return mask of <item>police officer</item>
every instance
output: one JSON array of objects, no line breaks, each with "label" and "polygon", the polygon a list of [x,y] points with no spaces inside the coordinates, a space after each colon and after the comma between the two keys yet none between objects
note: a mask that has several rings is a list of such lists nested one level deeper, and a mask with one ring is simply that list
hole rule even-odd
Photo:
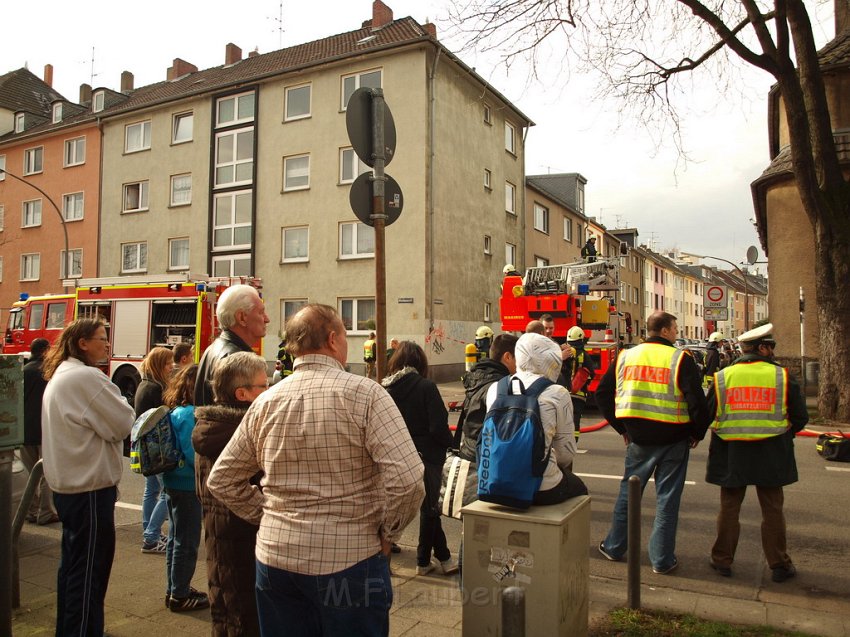
[{"label": "police officer", "polygon": [[585,341],[584,331],[578,326],[572,326],[567,334],[567,344],[571,349],[572,355],[563,362],[562,371],[566,372],[567,388],[569,389],[573,408],[573,416],[575,427],[575,435],[578,440],[580,433],[580,422],[588,396],[588,388],[594,377],[596,366],[592,358],[584,349]]},{"label": "police officer", "polygon": [[377,345],[375,332],[370,332],[368,338],[364,343],[364,361],[366,364],[366,376],[373,379],[377,378],[376,371],[376,359]]},{"label": "police officer", "polygon": [[808,423],[807,408],[799,386],[791,375],[774,361],[774,350],[776,343],[771,334],[773,327],[770,323],[745,333],[738,337],[744,354],[734,363],[714,375],[714,390],[709,396],[709,409],[716,417],[712,430],[706,478],[707,482],[721,486],[720,509],[717,520],[717,537],[711,551],[711,566],[722,576],[729,577],[739,537],[739,513],[748,485],[755,485],[762,513],[761,537],[763,551],[775,582],[783,582],[796,574],[796,569],[786,551],[786,525],[783,509],[783,487],[798,480],[794,451],[794,435]]}]

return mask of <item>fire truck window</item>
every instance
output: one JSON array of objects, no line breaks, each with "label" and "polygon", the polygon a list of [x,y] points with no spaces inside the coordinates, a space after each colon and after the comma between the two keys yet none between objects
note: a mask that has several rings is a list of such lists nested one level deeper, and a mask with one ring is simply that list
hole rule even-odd
[{"label": "fire truck window", "polygon": [[64,326],[64,321],[66,305],[65,303],[52,303],[48,305],[48,311],[46,329],[62,329]]},{"label": "fire truck window", "polygon": [[24,313],[19,310],[10,312],[10,322],[9,329],[16,330],[23,329],[23,325]]},{"label": "fire truck window", "polygon": [[42,329],[42,322],[44,309],[44,305],[40,304],[33,304],[30,309],[30,314],[28,328],[30,330],[38,330]]}]

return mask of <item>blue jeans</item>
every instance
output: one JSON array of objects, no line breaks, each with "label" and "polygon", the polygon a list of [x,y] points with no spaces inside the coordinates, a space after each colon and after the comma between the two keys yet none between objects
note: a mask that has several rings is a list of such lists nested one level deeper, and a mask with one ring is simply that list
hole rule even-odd
[{"label": "blue jeans", "polygon": [[326,575],[305,575],[271,567],[256,561],[256,593],[261,635],[265,637],[384,637],[389,634],[389,611],[393,599],[388,560],[383,554],[379,553],[344,570]]},{"label": "blue jeans", "polygon": [[655,569],[663,570],[672,566],[675,560],[675,547],[679,508],[686,475],[690,448],[688,440],[670,445],[656,446],[629,444],[626,451],[624,475],[613,513],[612,525],[603,543],[607,554],[621,559],[627,550],[628,478],[636,474],[641,482],[642,494],[650,477],[655,476],[656,500],[656,514],[649,542],[649,559]]},{"label": "blue jeans", "polygon": [[166,489],[169,520],[169,531],[166,552],[166,594],[178,598],[184,598],[189,595],[190,583],[195,571],[200,540],[202,509],[200,501],[194,491]]},{"label": "blue jeans", "polygon": [[142,516],[143,538],[146,543],[151,544],[158,542],[161,534],[161,528],[168,514],[161,474],[145,477],[145,487],[142,505]]}]

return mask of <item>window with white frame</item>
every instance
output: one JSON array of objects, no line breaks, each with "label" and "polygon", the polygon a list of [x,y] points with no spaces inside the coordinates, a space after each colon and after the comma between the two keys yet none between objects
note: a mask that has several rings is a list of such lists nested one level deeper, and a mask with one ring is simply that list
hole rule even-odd
[{"label": "window with white frame", "polygon": [[0,231],[1,233],[4,229],[5,225],[5,210],[4,205],[0,204]]},{"label": "window with white frame", "polygon": [[189,270],[189,259],[190,253],[189,251],[190,241],[188,237],[177,238],[169,239],[168,243],[169,255],[169,261],[168,270]]},{"label": "window with white frame", "polygon": [[149,120],[125,125],[125,152],[128,153],[136,152],[150,149],[151,145],[151,122]]},{"label": "window with white frame", "polygon": [[506,212],[516,215],[516,189],[515,185],[509,182],[505,182],[505,208]]},{"label": "window with white frame", "polygon": [[573,225],[572,220],[567,217],[563,217],[563,239],[568,242],[572,242],[573,238]]},{"label": "window with white frame", "polygon": [[4,181],[6,177],[5,171],[6,165],[6,156],[4,155],[0,155],[0,170],[0,181]]},{"label": "window with white frame", "polygon": [[310,183],[310,154],[294,156],[284,158],[284,167],[283,191],[288,191],[309,189]]},{"label": "window with white frame", "polygon": [[245,248],[250,248],[252,239],[252,205],[253,199],[251,191],[241,191],[216,195],[214,200],[213,223],[213,249],[218,251]]},{"label": "window with white frame", "polygon": [[349,333],[367,333],[376,327],[375,298],[343,298],[339,300],[339,313],[345,327]]},{"label": "window with white frame", "polygon": [[132,243],[126,243],[121,245],[121,256],[122,254],[121,269],[121,273],[144,272],[147,268],[147,242],[134,242]]},{"label": "window with white frame", "polygon": [[179,144],[189,142],[193,140],[193,111],[186,113],[178,113],[173,116],[172,137],[172,144]]},{"label": "window with white frame", "polygon": [[351,259],[373,257],[375,240],[374,228],[365,224],[358,222],[348,222],[340,224],[339,251],[339,259]]},{"label": "window with white frame", "polygon": [[309,260],[309,226],[282,228],[282,262],[305,262]]},{"label": "window with white frame", "polygon": [[63,111],[62,103],[58,103],[53,105],[52,110],[52,123],[59,123],[62,121]]},{"label": "window with white frame", "polygon": [[105,101],[105,95],[104,91],[96,91],[93,95],[92,101],[93,105],[93,112],[99,112],[104,109]]},{"label": "window with white frame", "polygon": [[42,199],[35,199],[37,200],[24,201],[22,204],[22,228],[40,226],[42,221]]},{"label": "window with white frame", "polygon": [[308,299],[282,299],[280,305],[281,326],[280,327],[282,332],[285,328],[286,322],[308,303]]},{"label": "window with white frame", "polygon": [[63,195],[63,218],[67,221],[75,221],[83,219],[84,215],[84,194],[80,192]]},{"label": "window with white frame", "polygon": [[485,124],[492,125],[492,114],[490,105],[485,103],[483,106],[483,120]]},{"label": "window with white frame", "polygon": [[311,113],[311,83],[298,86],[288,87],[285,90],[285,106],[284,121],[290,121],[310,117]]},{"label": "window with white frame", "polygon": [[484,254],[488,255],[492,255],[492,240],[490,235],[484,235]]},{"label": "window with white frame", "polygon": [[382,73],[381,69],[375,69],[341,77],[341,110],[345,111],[348,101],[356,89],[365,87],[372,88],[382,88]]},{"label": "window with white frame", "polygon": [[212,260],[213,277],[224,277],[251,276],[251,261],[250,254],[240,254],[236,255],[215,256]]},{"label": "window with white frame", "polygon": [[505,245],[505,254],[506,264],[516,264],[517,249],[515,244],[507,243]]},{"label": "window with white frame", "polygon": [[67,167],[79,165],[85,163],[86,137],[80,137],[64,141],[64,166]]},{"label": "window with white frame", "polygon": [[505,150],[512,154],[516,154],[516,133],[515,129],[513,125],[506,121],[505,124]]},{"label": "window with white frame", "polygon": [[578,211],[584,214],[585,206],[585,192],[583,183],[579,182],[576,190]]},{"label": "window with white frame", "polygon": [[126,213],[131,212],[135,212],[148,210],[148,199],[149,181],[141,181],[125,184],[123,187],[123,199],[122,212]]},{"label": "window with white frame", "polygon": [[216,134],[215,186],[231,186],[251,183],[253,178],[254,152],[254,128],[247,128]]},{"label": "window with white frame", "polygon": [[632,290],[632,301],[635,305],[639,303],[639,291],[637,287],[633,287]]},{"label": "window with white frame", "polygon": [[491,313],[492,307],[490,302],[484,302],[483,320],[485,323],[491,321]]},{"label": "window with white frame", "polygon": [[485,189],[490,190],[492,189],[491,183],[492,177],[491,171],[488,169],[484,169],[484,185]]},{"label": "window with white frame", "polygon": [[15,115],[15,132],[20,133],[24,131],[25,127],[25,114],[21,113]]},{"label": "window with white frame", "polygon": [[217,127],[226,126],[253,121],[255,116],[255,92],[251,92],[219,98],[217,101],[216,120]]},{"label": "window with white frame", "polygon": [[170,193],[170,206],[178,206],[191,204],[192,198],[192,175],[189,173],[171,176]]},{"label": "window with white frame", "polygon": [[31,254],[22,254],[20,258],[20,275],[19,279],[22,281],[35,280],[39,280],[40,276],[40,253],[33,253]]},{"label": "window with white frame", "polygon": [[352,148],[340,148],[340,166],[339,183],[342,184],[352,183],[359,175],[369,171],[370,169],[365,163],[361,161]]},{"label": "window with white frame", "polygon": [[38,148],[27,149],[24,154],[24,175],[39,173],[43,171],[43,147],[36,147]]},{"label": "window with white frame", "polygon": [[549,265],[549,259],[547,259],[543,257],[535,256],[535,266],[538,267],[545,267]]},{"label": "window with white frame", "polygon": [[549,209],[535,202],[534,205],[534,229],[547,234],[549,233]]},{"label": "window with white frame", "polygon": [[82,277],[82,269],[83,253],[82,249],[72,249],[67,252],[64,250],[60,250],[60,279],[71,278],[78,278]]},{"label": "window with white frame", "polygon": [[0,283],[2,283],[3,279],[3,272],[4,258],[1,254],[0,257]]}]

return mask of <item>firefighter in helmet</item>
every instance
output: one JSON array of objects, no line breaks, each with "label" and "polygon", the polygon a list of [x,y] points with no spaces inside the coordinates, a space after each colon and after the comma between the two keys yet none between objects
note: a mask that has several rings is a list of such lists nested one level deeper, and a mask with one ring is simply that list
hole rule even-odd
[{"label": "firefighter in helmet", "polygon": [[489,350],[493,340],[494,334],[491,328],[485,325],[478,328],[475,335],[475,345],[477,352],[477,360],[480,360],[489,356]]},{"label": "firefighter in helmet", "polygon": [[584,410],[588,396],[588,387],[593,379],[596,367],[592,357],[584,350],[585,336],[583,329],[578,326],[573,326],[567,332],[567,345],[574,351],[573,355],[565,360],[562,369],[566,379],[572,402],[576,439],[580,434],[580,425],[582,414]]}]

